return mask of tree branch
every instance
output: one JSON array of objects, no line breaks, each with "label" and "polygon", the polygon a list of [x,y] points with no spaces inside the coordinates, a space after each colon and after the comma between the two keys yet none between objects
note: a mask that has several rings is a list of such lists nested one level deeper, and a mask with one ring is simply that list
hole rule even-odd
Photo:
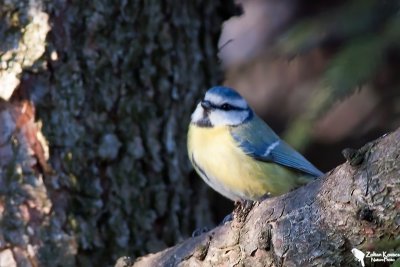
[{"label": "tree branch", "polygon": [[355,247],[363,251],[377,249],[378,240],[391,240],[400,234],[399,221],[400,197],[400,129],[392,133],[366,145],[355,153],[347,153],[348,161],[327,173],[324,177],[303,187],[282,196],[268,199],[256,205],[249,213],[236,216],[233,221],[194,238],[190,238],[180,244],[160,252],[142,257],[131,263],[127,258],[120,258],[116,266],[245,266],[358,266],[350,250]]}]

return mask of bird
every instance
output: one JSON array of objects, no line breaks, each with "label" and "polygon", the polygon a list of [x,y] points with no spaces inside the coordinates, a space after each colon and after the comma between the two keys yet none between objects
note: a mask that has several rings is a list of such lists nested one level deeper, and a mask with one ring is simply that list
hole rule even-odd
[{"label": "bird", "polygon": [[252,201],[260,201],[267,197],[282,195],[323,175],[321,171],[285,142],[260,118],[254,112],[243,97],[233,89],[225,86],[216,86],[211,88],[205,93],[204,97],[197,105],[191,116],[187,139],[187,149],[189,158],[196,172],[210,187],[225,197],[235,202]]}]

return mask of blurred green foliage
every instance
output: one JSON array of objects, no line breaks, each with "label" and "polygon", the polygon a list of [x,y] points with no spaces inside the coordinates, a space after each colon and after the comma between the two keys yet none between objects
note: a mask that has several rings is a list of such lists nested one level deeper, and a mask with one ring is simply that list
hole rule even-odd
[{"label": "blurred green foliage", "polygon": [[[282,34],[277,44],[279,53],[286,56],[293,57],[318,49],[324,51],[330,58],[330,62],[320,78],[315,95],[311,99],[305,113],[298,117],[286,132],[286,139],[296,147],[301,149],[306,147],[310,140],[310,134],[314,121],[324,113],[336,102],[341,100],[366,84],[372,84],[383,69],[390,68],[390,56],[400,55],[400,24],[399,1],[356,0],[340,2],[328,8],[316,8],[312,13],[305,16],[300,16],[294,21],[286,32]],[[393,78],[392,87],[398,89],[400,82]]]}]

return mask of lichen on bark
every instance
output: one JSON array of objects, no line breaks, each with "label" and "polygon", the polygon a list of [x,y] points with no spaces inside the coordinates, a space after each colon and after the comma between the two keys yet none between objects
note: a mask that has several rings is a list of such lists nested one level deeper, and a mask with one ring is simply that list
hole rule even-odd
[{"label": "lichen on bark", "polygon": [[8,100],[14,91],[20,83],[20,76],[24,69],[37,69],[41,66],[34,66],[35,64],[45,51],[45,42],[46,36],[50,28],[48,21],[49,17],[47,13],[43,11],[43,6],[41,1],[8,1],[0,4],[0,22],[3,26],[0,29],[0,38],[2,41],[0,45],[0,98]]}]

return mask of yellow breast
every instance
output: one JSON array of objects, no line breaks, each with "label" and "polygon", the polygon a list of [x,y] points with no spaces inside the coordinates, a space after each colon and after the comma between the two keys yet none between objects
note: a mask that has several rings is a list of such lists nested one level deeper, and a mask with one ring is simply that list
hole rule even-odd
[{"label": "yellow breast", "polygon": [[200,127],[193,124],[189,125],[188,142],[188,151],[190,159],[199,175],[214,189],[226,197],[235,201],[242,199],[257,200],[266,194],[277,195],[285,193],[298,186],[296,182],[296,178],[293,172],[281,166],[271,163],[258,161],[247,155],[239,148],[230,134],[228,126],[212,127]]}]

